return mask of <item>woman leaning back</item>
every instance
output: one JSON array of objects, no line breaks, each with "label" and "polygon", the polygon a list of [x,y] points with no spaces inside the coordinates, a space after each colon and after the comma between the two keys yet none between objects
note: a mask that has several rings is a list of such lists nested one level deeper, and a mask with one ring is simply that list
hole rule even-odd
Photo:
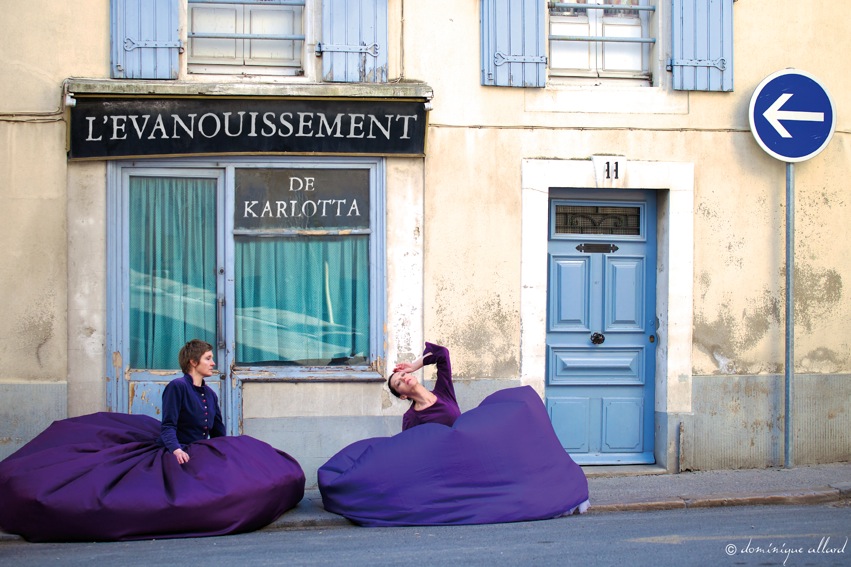
[{"label": "woman leaning back", "polygon": [[[390,392],[402,400],[411,400],[411,405],[403,417],[403,431],[415,426],[427,423],[440,423],[451,427],[461,413],[457,402],[453,384],[450,358],[448,349],[442,346],[427,342],[423,354],[412,362],[397,363],[387,382]],[[427,390],[413,373],[431,363],[437,366],[437,377],[434,391]]]}]

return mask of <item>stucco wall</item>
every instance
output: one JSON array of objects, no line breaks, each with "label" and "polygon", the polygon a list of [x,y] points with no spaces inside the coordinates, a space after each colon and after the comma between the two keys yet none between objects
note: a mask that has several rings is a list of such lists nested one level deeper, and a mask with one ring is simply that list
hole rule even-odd
[{"label": "stucco wall", "polygon": [[[838,113],[837,132],[828,148],[813,160],[796,165],[796,371],[823,373],[848,372],[850,336],[844,325],[851,307],[846,295],[851,266],[841,260],[849,254],[847,189],[844,179],[851,168],[850,118],[841,109],[851,107],[851,76],[834,71],[842,67],[840,43],[848,40],[829,5],[811,5],[793,25],[780,15],[795,7],[794,2],[737,2],[735,8],[735,93],[667,92],[665,71],[653,80],[664,88],[629,89],[595,88],[551,84],[547,89],[487,88],[478,85],[478,56],[446,58],[441,50],[429,50],[406,65],[407,74],[426,80],[435,90],[427,159],[426,242],[426,305],[434,305],[426,320],[426,333],[459,344],[459,366],[464,377],[511,375],[523,334],[518,325],[519,205],[521,158],[586,159],[595,154],[624,156],[628,160],[669,161],[695,164],[695,297],[693,371],[694,375],[769,373],[781,372],[784,354],[785,166],[759,149],[750,132],[747,113],[751,93],[764,76],[786,67],[798,67],[820,78],[832,95]],[[458,31],[478,29],[478,6],[439,3],[406,7],[406,14],[417,20],[437,21],[437,31],[425,26],[407,31],[409,52],[428,41],[438,45],[451,44],[457,53],[474,54],[478,48],[478,34]]]},{"label": "stucco wall", "polygon": [[[479,2],[390,0],[390,76],[425,82],[434,89],[426,158],[387,160],[387,363],[416,356],[425,338],[450,345],[465,410],[493,390],[523,381],[523,346],[529,339],[523,326],[522,163],[524,159],[585,160],[596,154],[620,155],[628,161],[686,163],[694,170],[693,320],[689,370],[668,379],[667,398],[656,401],[657,427],[669,453],[678,421],[691,424],[685,431],[704,455],[727,451],[725,442],[710,433],[719,425],[711,407],[743,397],[737,385],[768,382],[746,396],[777,420],[776,382],[784,359],[785,169],[759,148],[749,130],[747,112],[750,95],[764,77],[784,67],[797,67],[818,77],[832,94],[838,115],[836,135],[822,155],[796,166],[795,371],[801,374],[801,436],[833,440],[800,446],[799,456],[812,462],[848,458],[848,435],[833,427],[844,415],[826,392],[833,390],[843,397],[851,368],[848,287],[851,275],[847,176],[851,162],[851,74],[841,72],[851,39],[834,3],[811,3],[804,10],[795,0],[743,0],[735,3],[735,92],[729,93],[669,92],[664,51],[656,50],[654,86],[637,88],[581,86],[555,82],[545,89],[491,88],[480,86]],[[41,0],[9,3],[0,24],[0,205],[5,221],[0,227],[0,307],[5,316],[0,338],[0,385],[36,402],[13,415],[62,417],[106,409],[104,372],[111,359],[105,350],[106,268],[106,165],[66,162],[61,82],[70,77],[109,77],[109,0],[82,0],[73,4]],[[366,384],[352,400],[380,392],[377,407],[344,407],[323,417],[291,416],[285,411],[246,419],[246,429],[278,441],[283,450],[296,440],[271,434],[279,420],[305,419],[308,426],[283,429],[324,435],[347,420],[364,419],[359,433],[386,431],[406,407],[386,395],[379,384]],[[765,449],[732,465],[765,467],[775,462],[776,444],[768,431]],[[343,434],[304,458],[317,460],[348,438]],[[660,37],[664,37],[670,3],[660,3]],[[0,396],[5,410],[15,403],[12,394]],[[42,423],[34,420],[20,431],[35,431]],[[721,466],[724,459],[689,466]],[[317,404],[334,399],[318,393]],[[255,410],[249,389],[246,408]]]}]

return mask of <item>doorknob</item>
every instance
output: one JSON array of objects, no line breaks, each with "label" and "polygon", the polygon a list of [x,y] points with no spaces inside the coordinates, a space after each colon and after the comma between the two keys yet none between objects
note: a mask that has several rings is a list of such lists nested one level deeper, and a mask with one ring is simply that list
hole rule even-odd
[{"label": "doorknob", "polygon": [[596,332],[591,335],[590,339],[593,344],[598,344],[596,345],[602,344],[605,340],[605,336],[600,333]]}]

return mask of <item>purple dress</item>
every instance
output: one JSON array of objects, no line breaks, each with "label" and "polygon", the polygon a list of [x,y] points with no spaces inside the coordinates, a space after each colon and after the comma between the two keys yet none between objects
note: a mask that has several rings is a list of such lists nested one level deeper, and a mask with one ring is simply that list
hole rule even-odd
[{"label": "purple dress", "polygon": [[[222,535],[256,530],[270,523],[303,499],[305,479],[301,466],[290,456],[250,436],[226,436],[213,391],[205,386],[200,389],[208,403],[205,418],[201,396],[184,377],[175,380],[164,390],[164,423],[147,416],[103,412],[57,421],[0,464],[0,528],[31,541],[109,541]],[[190,454],[190,461],[180,466],[169,447],[176,441]],[[167,423],[177,418],[177,431]],[[206,439],[205,426],[214,438]]]},{"label": "purple dress", "polygon": [[501,390],[489,396],[476,408],[461,415],[451,427],[430,422],[389,437],[365,439],[347,446],[325,463],[318,471],[318,482],[325,509],[365,526],[446,525],[512,522],[546,519],[586,509],[588,505],[588,484],[583,471],[564,450],[553,429],[543,402],[530,386]]},{"label": "purple dress", "polygon": [[425,423],[440,423],[448,426],[452,426],[461,413],[457,403],[452,379],[450,358],[448,350],[444,347],[427,342],[423,355],[430,354],[424,358],[424,364],[429,365],[433,364],[437,366],[437,376],[435,388],[432,393],[437,397],[437,401],[431,406],[419,411],[414,411],[413,403],[403,416],[403,431]]}]

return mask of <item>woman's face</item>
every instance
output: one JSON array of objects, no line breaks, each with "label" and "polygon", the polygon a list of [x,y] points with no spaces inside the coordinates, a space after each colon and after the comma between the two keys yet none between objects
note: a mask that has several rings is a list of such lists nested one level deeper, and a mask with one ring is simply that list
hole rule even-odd
[{"label": "woman's face", "polygon": [[213,359],[213,355],[212,351],[208,351],[203,355],[201,356],[197,364],[193,363],[194,370],[203,377],[208,377],[212,376],[215,367],[215,363]]},{"label": "woman's face", "polygon": [[414,374],[404,373],[400,371],[393,375],[390,381],[391,386],[398,392],[401,398],[405,399],[413,392],[418,381],[417,377]]}]

